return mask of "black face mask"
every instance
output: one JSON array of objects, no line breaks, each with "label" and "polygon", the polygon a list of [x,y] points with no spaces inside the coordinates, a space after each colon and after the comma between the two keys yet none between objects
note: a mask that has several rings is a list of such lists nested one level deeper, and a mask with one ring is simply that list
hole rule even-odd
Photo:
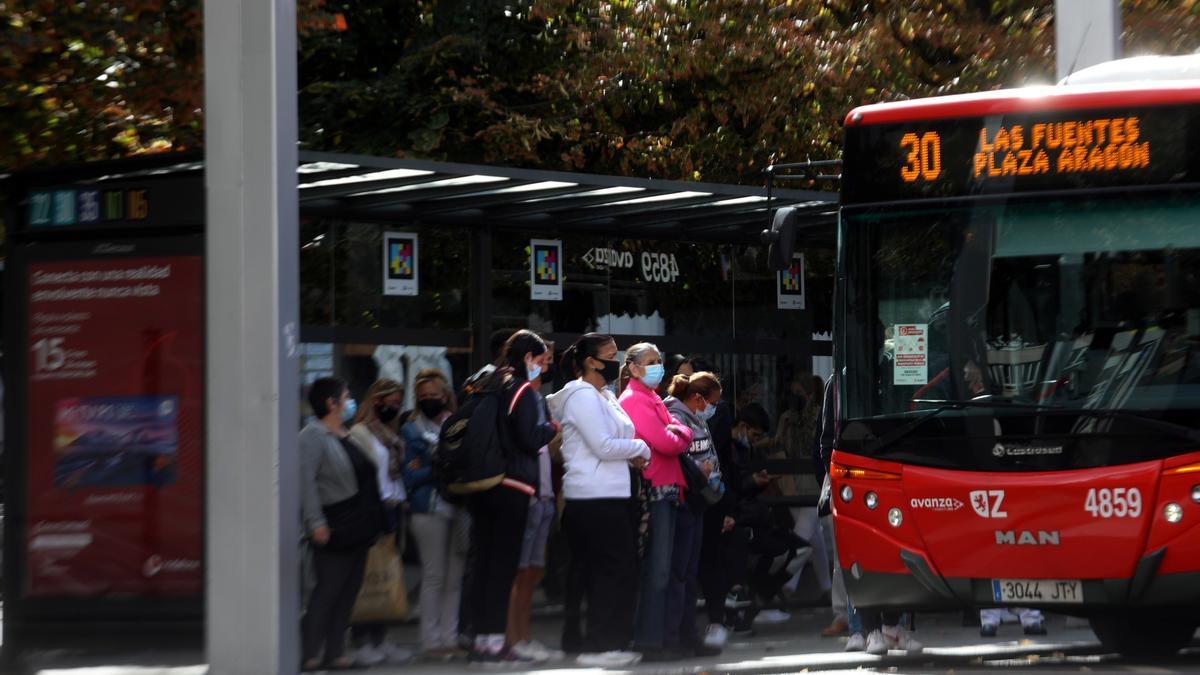
[{"label": "black face mask", "polygon": [[618,379],[620,372],[620,363],[616,360],[606,360],[597,358],[595,359],[605,365],[602,370],[599,371],[606,383],[610,383]]},{"label": "black face mask", "polygon": [[399,414],[400,412],[398,408],[386,404],[382,404],[375,407],[376,414],[379,420],[385,424],[389,423],[395,419]]},{"label": "black face mask", "polygon": [[446,407],[446,403],[440,399],[421,399],[418,404],[420,411],[426,417],[432,420],[442,413]]}]

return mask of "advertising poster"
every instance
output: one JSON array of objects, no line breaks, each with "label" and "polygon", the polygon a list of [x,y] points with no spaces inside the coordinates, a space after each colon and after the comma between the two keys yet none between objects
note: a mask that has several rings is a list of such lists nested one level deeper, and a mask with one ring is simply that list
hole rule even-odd
[{"label": "advertising poster", "polygon": [[790,267],[778,273],[778,309],[784,309],[801,310],[805,309],[805,274],[803,254],[795,253]]},{"label": "advertising poster", "polygon": [[893,385],[924,385],[928,383],[928,324],[896,324],[893,332],[894,354],[894,371]]},{"label": "advertising poster", "polygon": [[562,245],[561,240],[552,240],[532,239],[530,250],[531,288],[531,300],[561,301],[563,297],[562,252]]},{"label": "advertising poster", "polygon": [[31,262],[28,269],[28,498],[26,516],[28,596],[188,596],[202,592],[203,510],[203,262],[197,255]]},{"label": "advertising poster", "polygon": [[418,235],[414,233],[385,232],[383,241],[384,295],[405,296],[415,296],[419,294],[418,281]]}]

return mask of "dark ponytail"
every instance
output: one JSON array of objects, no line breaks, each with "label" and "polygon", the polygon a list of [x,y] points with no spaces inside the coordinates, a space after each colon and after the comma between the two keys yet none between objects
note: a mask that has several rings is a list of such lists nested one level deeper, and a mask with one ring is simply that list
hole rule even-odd
[{"label": "dark ponytail", "polygon": [[597,333],[589,333],[582,336],[563,353],[562,360],[569,368],[574,377],[581,377],[584,373],[584,365],[587,358],[598,358],[599,350],[605,345],[615,340],[610,336]]}]

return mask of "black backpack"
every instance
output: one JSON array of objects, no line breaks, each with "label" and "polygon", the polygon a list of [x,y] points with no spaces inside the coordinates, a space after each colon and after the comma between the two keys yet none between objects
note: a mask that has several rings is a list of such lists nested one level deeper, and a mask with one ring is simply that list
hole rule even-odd
[{"label": "black backpack", "polygon": [[503,378],[494,377],[494,369],[485,369],[467,381],[461,406],[445,420],[439,436],[439,442],[431,457],[431,467],[436,487],[443,498],[451,502],[461,502],[466,495],[483,492],[500,484],[505,477],[510,443],[504,397]]}]

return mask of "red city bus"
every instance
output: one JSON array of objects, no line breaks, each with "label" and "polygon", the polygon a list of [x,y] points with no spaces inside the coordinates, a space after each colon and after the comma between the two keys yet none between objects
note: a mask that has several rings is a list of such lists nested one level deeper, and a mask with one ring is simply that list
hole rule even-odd
[{"label": "red city bus", "polygon": [[1086,617],[1105,646],[1127,654],[1166,654],[1187,645],[1200,621],[1200,212],[1200,81],[1145,81],[1021,89],[865,106],[845,118],[834,358],[840,379],[840,423],[831,472],[836,541],[850,596],[858,608],[951,609],[1006,606],[1036,607]]}]

